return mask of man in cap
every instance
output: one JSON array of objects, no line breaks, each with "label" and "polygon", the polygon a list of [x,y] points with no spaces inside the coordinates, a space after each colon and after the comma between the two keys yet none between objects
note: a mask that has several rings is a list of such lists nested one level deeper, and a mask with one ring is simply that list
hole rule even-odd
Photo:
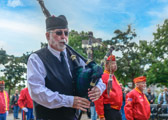
[{"label": "man in cap", "polygon": [[[114,55],[110,55],[107,59],[106,61],[104,73],[103,73],[102,78],[103,82],[106,84],[107,87],[109,76],[109,74],[113,74],[112,75],[112,80],[113,78],[112,85],[112,89],[110,91],[109,96],[107,93],[107,89],[106,89],[98,100],[93,103],[95,103],[96,111],[100,119],[101,120],[122,120],[120,111],[122,104],[122,88],[121,88],[119,83],[114,74],[114,73],[117,69],[117,67],[116,60]],[[111,73],[110,72],[111,70]]]},{"label": "man in cap", "polygon": [[6,116],[8,115],[9,107],[9,98],[8,93],[4,90],[5,88],[5,82],[4,81],[0,81],[0,120],[6,120]]},{"label": "man in cap", "polygon": [[[61,15],[57,17],[51,16],[46,19],[46,38],[48,42],[48,46],[45,48],[39,50],[32,54],[29,58],[27,67],[27,72],[28,84],[29,92],[34,102],[34,106],[37,119],[44,120],[48,119],[53,120],[57,119],[60,120],[75,120],[75,109],[79,109],[83,111],[90,107],[90,103],[88,99],[76,96],[75,95],[75,82],[73,78],[73,71],[75,67],[66,48],[65,43],[68,43],[68,36],[69,32],[68,27],[68,23],[64,15]],[[96,86],[90,91],[88,93],[89,98],[93,101],[97,100],[105,89],[105,86],[101,80],[100,80]],[[80,65],[84,66],[86,64],[79,58]]]},{"label": "man in cap", "polygon": [[29,94],[27,86],[26,88],[22,89],[20,93],[19,99],[18,100],[18,104],[19,106],[22,110],[22,120],[25,120],[25,116],[26,114],[27,118],[26,120],[33,120],[34,119],[33,112],[33,102]]},{"label": "man in cap", "polygon": [[152,93],[150,88],[148,88],[147,91],[147,93],[145,94],[147,98],[151,105],[152,104],[155,102],[155,97],[154,93]]},{"label": "man in cap", "polygon": [[147,99],[144,93],[143,92],[146,87],[146,78],[145,76],[141,76],[139,77],[138,77],[133,80],[135,84],[135,88],[126,95],[126,104],[124,108],[126,117],[127,120],[148,120],[150,117],[150,104]]}]

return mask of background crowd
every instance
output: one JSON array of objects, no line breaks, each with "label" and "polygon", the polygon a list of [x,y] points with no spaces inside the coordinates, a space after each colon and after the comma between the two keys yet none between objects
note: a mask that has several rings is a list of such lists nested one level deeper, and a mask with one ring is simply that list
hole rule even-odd
[{"label": "background crowd", "polygon": [[[21,118],[18,118],[19,111],[21,110],[22,114],[22,119],[23,120],[24,120],[27,115],[27,119],[30,120],[34,118],[33,113],[33,105],[32,100],[29,95],[28,92],[27,88],[24,88],[20,93],[18,89],[16,89],[14,94],[10,97],[10,105],[8,105],[9,109],[8,111],[13,112],[13,114],[14,120],[19,119],[21,119]],[[166,87],[163,89],[161,89],[161,91],[158,95],[155,93],[154,92],[156,91],[152,91],[151,93],[151,88],[147,88],[145,94],[150,104],[160,104],[158,105],[164,104],[168,104],[168,90]],[[122,83],[120,83],[120,87],[122,88],[123,95],[123,99],[122,106],[120,111],[122,116],[122,120],[126,120],[124,109],[126,97],[126,94],[130,92],[131,90],[131,89],[127,87],[123,87]],[[88,117],[89,117],[93,120],[97,119],[97,114],[96,112],[94,103],[91,103],[91,107],[89,111],[91,112],[91,116],[90,117],[88,113]],[[4,82],[1,82],[0,85],[3,85]],[[2,106],[0,106],[0,110],[2,110]],[[1,116],[4,113],[0,113]],[[5,115],[8,115],[8,113],[5,113]],[[1,96],[3,95],[1,94],[0,94]]]},{"label": "background crowd", "polygon": [[[27,118],[27,120],[30,120],[34,118],[33,113],[33,105],[32,100],[29,95],[28,90],[29,89],[25,88],[19,92],[19,91],[20,90],[16,89],[14,94],[10,97],[10,102],[8,106],[9,107],[8,111],[13,112],[13,114],[14,120],[19,119],[20,119],[24,120],[26,116]],[[151,87],[147,88],[145,94],[150,104],[157,104],[159,105],[164,104],[168,104],[168,90],[165,86],[163,90],[162,88],[161,91],[158,95],[153,91],[151,92]],[[122,83],[120,83],[120,87],[122,88],[123,98],[122,106],[120,111],[122,116],[122,120],[126,120],[124,109],[126,98],[126,94],[130,92],[131,90],[131,89],[127,87],[123,87]],[[93,120],[97,119],[97,117],[98,117],[96,112],[94,103],[92,101],[90,109],[91,114],[90,116],[88,112],[88,117],[92,119]],[[20,109],[22,113],[22,118],[18,118],[18,116]],[[2,110],[2,106],[0,106],[1,113],[0,114],[1,115],[3,114]],[[1,87],[6,83],[2,82],[0,83]],[[5,114],[7,117],[8,113],[8,112],[6,112]],[[0,94],[2,97],[3,95],[4,94]]]}]

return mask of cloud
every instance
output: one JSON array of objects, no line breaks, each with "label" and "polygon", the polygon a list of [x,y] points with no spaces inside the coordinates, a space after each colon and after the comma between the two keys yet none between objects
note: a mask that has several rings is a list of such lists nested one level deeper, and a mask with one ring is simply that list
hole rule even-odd
[{"label": "cloud", "polygon": [[5,42],[0,40],[0,49],[3,48],[1,49],[5,49],[4,46],[5,48],[6,44]]},{"label": "cloud", "polygon": [[8,52],[6,53],[12,55],[20,56],[24,53],[28,52],[33,50],[34,51],[38,49],[36,48],[40,48],[40,42],[46,41],[45,40],[45,28],[44,19],[43,17],[41,18],[31,11],[21,12],[17,12],[5,10],[0,9],[0,15],[1,13],[0,20],[0,49],[1,47]]},{"label": "cloud", "polygon": [[20,0],[8,0],[7,6],[11,7],[15,7],[14,8],[19,6],[23,6],[23,5]]},{"label": "cloud", "polygon": [[[104,39],[104,40],[113,38],[112,37],[112,34],[115,29],[121,28],[126,25],[133,23],[135,19],[135,16],[131,13],[126,11],[125,9],[126,3],[118,3],[117,1],[109,2],[111,3],[104,2],[100,0],[87,0],[73,1],[75,0],[70,1],[66,1],[67,4],[64,4],[65,0],[62,1],[49,1],[45,2],[46,4],[46,6],[51,13],[52,14],[54,13],[55,15],[64,14],[67,18],[69,23],[69,27],[70,29],[74,29],[78,31],[93,31],[93,32],[95,35],[95,37],[99,37]],[[121,20],[116,20],[119,19]],[[116,23],[117,21],[117,25]]]},{"label": "cloud", "polygon": [[154,33],[155,33],[157,29],[157,25],[160,24],[161,26],[164,22],[164,20],[168,18],[168,13],[167,15],[168,11],[168,6],[163,7],[165,8],[160,9],[160,10],[159,12],[155,10],[151,11],[148,11],[147,14],[151,16],[149,17],[152,17],[152,19],[149,23],[148,26],[141,28],[136,29],[137,35],[138,35],[136,39],[136,41],[141,40],[145,40],[150,41],[154,40],[153,32]]},{"label": "cloud", "polygon": [[160,19],[164,19],[168,18],[168,13],[167,15],[168,11],[168,6],[166,6],[162,9],[164,10],[157,11],[153,10],[154,11],[149,11],[148,14],[153,17],[156,17]]},{"label": "cloud", "polygon": [[13,31],[17,31],[19,33],[24,33],[33,34],[37,32],[37,31],[41,31],[41,29],[36,26],[32,25],[33,24],[22,23],[18,21],[13,21],[4,19],[0,19],[0,28],[5,29],[7,29]]},{"label": "cloud", "polygon": [[11,31],[16,31],[14,32],[19,33],[23,34],[22,33],[30,34],[34,35],[32,34],[38,34],[36,33],[42,32],[42,27],[45,27],[41,25],[42,24],[38,22],[41,21],[41,18],[40,18],[33,13],[32,11],[26,12],[20,13],[22,12],[16,12],[5,10],[0,9],[0,15],[1,13],[0,20],[0,29],[1,27],[0,31],[6,30]]},{"label": "cloud", "polygon": [[[45,3],[46,7],[50,12],[51,14],[58,15],[62,14],[66,16],[69,23],[69,28],[72,29],[79,31],[77,32],[83,31],[87,32],[88,31],[93,31],[95,37],[100,38],[104,40],[111,39],[113,35],[114,30],[118,29],[122,30],[126,28],[128,24],[134,25],[138,35],[138,39],[153,40],[153,36],[152,34],[156,29],[156,25],[162,23],[164,18],[168,17],[168,7],[162,7],[160,10],[160,4],[156,7],[148,6],[150,3],[147,4],[145,0],[133,2],[126,0],[121,1],[123,2],[118,2],[118,0],[107,1],[97,0],[78,0],[80,1],[73,0],[69,1],[65,0],[49,1],[46,0]],[[11,52],[9,53],[19,55],[19,52],[22,53],[24,52],[23,49],[27,49],[25,51],[33,50],[37,49],[40,45],[39,45],[42,40],[46,42],[44,34],[45,32],[45,18],[43,14],[39,5],[36,0],[8,0],[8,6],[12,7],[23,6],[16,9],[14,7],[11,12],[9,7],[8,12],[6,9],[0,8],[0,37],[1,35],[0,42],[0,46],[8,46]],[[147,10],[151,9],[147,13],[148,19],[144,19],[144,16]],[[143,19],[143,22],[139,23],[139,19]],[[167,0],[156,0],[162,2]],[[145,9],[147,5],[149,9]],[[25,47],[25,45],[28,46],[30,47]],[[159,8],[159,12],[157,11]],[[150,22],[147,20],[151,20]]]},{"label": "cloud", "polygon": [[164,2],[164,3],[168,2],[168,0],[158,0],[158,2]]},{"label": "cloud", "polygon": [[154,39],[153,32],[156,32],[157,27],[155,26],[157,25],[150,25],[150,26],[142,28],[137,30],[137,35],[138,35],[136,39],[139,41],[140,40],[147,40],[148,42],[153,40]]}]

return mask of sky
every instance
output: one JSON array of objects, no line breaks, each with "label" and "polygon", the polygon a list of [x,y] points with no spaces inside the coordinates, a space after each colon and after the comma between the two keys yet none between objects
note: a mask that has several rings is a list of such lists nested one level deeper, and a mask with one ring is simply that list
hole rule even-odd
[{"label": "sky", "polygon": [[[152,33],[156,31],[158,24],[163,25],[164,20],[168,18],[168,0],[44,0],[46,8],[50,11],[51,15],[57,16],[62,14],[65,15],[68,21],[70,31],[71,30],[75,30],[79,32],[83,31],[87,32],[91,30],[96,38],[101,38],[104,40],[109,40],[114,36],[113,32],[117,29],[124,31],[127,29],[127,25],[131,24],[132,27],[138,35],[135,41],[143,40],[152,41],[153,37]],[[0,0],[0,48],[6,50],[7,54],[11,55],[20,56],[24,53],[39,50],[41,42],[47,42],[45,35],[45,17],[43,13],[37,0]]]}]

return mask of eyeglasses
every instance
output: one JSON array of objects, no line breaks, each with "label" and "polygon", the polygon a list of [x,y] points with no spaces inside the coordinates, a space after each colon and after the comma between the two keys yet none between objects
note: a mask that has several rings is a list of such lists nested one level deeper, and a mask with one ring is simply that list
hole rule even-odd
[{"label": "eyeglasses", "polygon": [[63,33],[64,32],[64,35],[67,36],[69,35],[69,32],[68,31],[63,31],[59,30],[61,31],[51,32],[52,33],[56,33],[56,35],[61,36]]}]

